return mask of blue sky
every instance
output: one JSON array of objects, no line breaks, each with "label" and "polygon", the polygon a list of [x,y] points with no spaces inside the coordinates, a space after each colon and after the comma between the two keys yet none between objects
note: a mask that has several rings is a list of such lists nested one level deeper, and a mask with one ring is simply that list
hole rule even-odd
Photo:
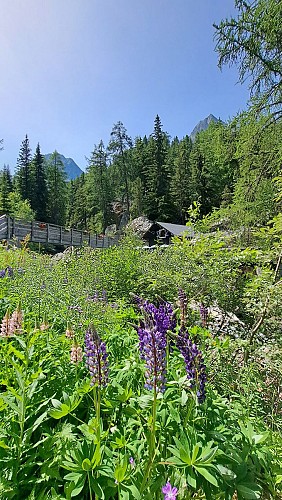
[{"label": "blue sky", "polygon": [[85,156],[89,156],[94,147],[102,138],[107,145],[113,124],[121,120],[132,138],[152,133],[155,115],[159,114],[165,131],[180,138],[191,131],[196,124],[211,113],[225,121],[247,106],[248,86],[237,84],[238,75],[236,69],[227,67],[221,72],[218,68],[213,38],[214,32],[212,24],[234,13],[234,0],[7,0],[1,5],[0,28],[0,105],[1,115],[0,138],[4,138],[4,149],[0,154],[0,169],[5,162],[14,168],[21,143],[27,132],[34,153],[38,141],[44,154],[56,150],[68,157],[72,157],[83,170],[86,166]]}]

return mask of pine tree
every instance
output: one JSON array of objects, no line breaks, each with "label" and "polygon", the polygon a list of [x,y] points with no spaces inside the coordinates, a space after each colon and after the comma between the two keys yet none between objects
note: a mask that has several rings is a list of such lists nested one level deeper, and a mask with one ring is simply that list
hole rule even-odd
[{"label": "pine tree", "polygon": [[47,221],[47,199],[48,195],[47,190],[46,174],[44,157],[42,156],[39,143],[38,143],[35,154],[33,160],[31,164],[31,168],[32,182],[33,188],[31,192],[31,207],[35,212],[37,220],[42,221]]},{"label": "pine tree", "polygon": [[88,212],[89,218],[92,219],[91,225],[93,229],[100,232],[100,231],[104,232],[110,221],[110,209],[111,193],[108,172],[108,167],[107,163],[108,159],[108,155],[103,142],[104,141],[100,141],[99,145],[95,146],[90,158],[88,161],[86,189],[87,196]]},{"label": "pine tree", "polygon": [[29,140],[27,134],[23,141],[19,152],[19,156],[17,160],[16,176],[16,184],[17,190],[23,200],[27,199],[27,200],[31,201],[32,191],[32,181],[31,162],[32,158],[31,153],[31,149],[29,145]]},{"label": "pine tree", "polygon": [[135,143],[133,148],[131,151],[131,159],[132,171],[131,169],[132,179],[130,185],[131,212],[131,216],[134,218],[140,216],[144,214],[145,181],[144,172],[146,163],[148,142],[146,135],[143,139],[139,137],[135,138]]},{"label": "pine tree", "polygon": [[10,204],[9,195],[13,190],[12,177],[10,171],[9,166],[4,165],[3,169],[0,173],[0,215],[9,214],[10,212]]},{"label": "pine tree", "polygon": [[214,24],[215,30],[216,50],[219,56],[218,64],[221,69],[225,64],[230,65],[234,64],[238,67],[239,75],[239,81],[242,83],[249,79],[250,95],[252,99],[251,108],[257,113],[270,110],[270,119],[276,120],[282,117],[282,41],[281,32],[282,2],[278,0],[235,0],[235,5],[237,9],[236,17],[222,20],[219,25]]},{"label": "pine tree", "polygon": [[65,170],[63,163],[60,159],[59,153],[55,150],[48,161],[46,170],[47,174],[47,186],[48,194],[47,213],[48,221],[60,225],[64,225],[66,220],[67,198],[67,187],[66,178],[67,178]]},{"label": "pine tree", "polygon": [[75,179],[69,182],[68,197],[67,224],[69,226],[77,229],[84,230],[88,229],[87,222],[89,215],[87,212],[88,206],[87,207],[86,186],[86,176],[84,173]]},{"label": "pine tree", "polygon": [[130,179],[128,155],[126,153],[128,149],[132,148],[132,139],[128,136],[127,131],[122,122],[118,121],[113,127],[111,134],[112,139],[109,144],[109,150],[112,154],[115,162],[118,168],[123,190],[128,214],[129,214],[130,208],[129,180]]},{"label": "pine tree", "polygon": [[159,117],[157,114],[154,125],[154,130],[148,142],[146,163],[143,170],[145,191],[145,207],[146,215],[153,220],[159,219],[164,220],[168,220],[170,216],[169,184],[170,180],[168,160],[169,140],[168,135],[162,131],[162,125]]},{"label": "pine tree", "polygon": [[176,209],[176,218],[181,224],[185,224],[186,218],[186,213],[193,200],[191,198],[191,173],[190,156],[192,145],[190,138],[187,135],[183,140],[178,143],[178,147],[173,156],[174,162],[174,167],[171,180],[171,199]]}]

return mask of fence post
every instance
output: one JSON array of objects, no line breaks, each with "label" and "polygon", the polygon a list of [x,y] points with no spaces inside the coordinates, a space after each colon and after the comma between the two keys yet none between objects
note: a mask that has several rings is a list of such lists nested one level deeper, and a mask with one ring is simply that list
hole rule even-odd
[{"label": "fence post", "polygon": [[11,219],[8,215],[7,217],[7,240],[10,240],[11,238]]},{"label": "fence post", "polygon": [[47,223],[47,243],[49,243],[49,223]]}]

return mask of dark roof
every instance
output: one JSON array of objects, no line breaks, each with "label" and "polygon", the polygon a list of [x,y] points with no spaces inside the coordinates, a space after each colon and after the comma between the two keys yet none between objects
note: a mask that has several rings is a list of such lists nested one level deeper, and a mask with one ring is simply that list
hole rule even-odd
[{"label": "dark roof", "polygon": [[156,221],[157,224],[165,229],[173,235],[176,236],[180,236],[184,234],[184,233],[188,233],[187,236],[194,237],[194,232],[193,228],[188,226],[182,225],[174,224],[163,222]]}]

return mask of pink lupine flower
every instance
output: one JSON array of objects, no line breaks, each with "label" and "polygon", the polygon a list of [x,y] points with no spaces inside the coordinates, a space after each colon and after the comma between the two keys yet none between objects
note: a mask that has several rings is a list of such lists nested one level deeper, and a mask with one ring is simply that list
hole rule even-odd
[{"label": "pink lupine flower", "polygon": [[76,344],[73,344],[70,354],[70,359],[72,364],[77,364],[82,361],[83,357],[83,351],[81,347]]},{"label": "pink lupine flower", "polygon": [[10,320],[9,328],[10,330],[10,334],[11,336],[15,334],[22,334],[23,332],[22,326],[23,320],[23,313],[20,309],[16,309],[12,314]]},{"label": "pink lupine flower", "polygon": [[2,320],[0,327],[0,336],[3,337],[9,337],[10,335],[10,314],[8,310]]}]

